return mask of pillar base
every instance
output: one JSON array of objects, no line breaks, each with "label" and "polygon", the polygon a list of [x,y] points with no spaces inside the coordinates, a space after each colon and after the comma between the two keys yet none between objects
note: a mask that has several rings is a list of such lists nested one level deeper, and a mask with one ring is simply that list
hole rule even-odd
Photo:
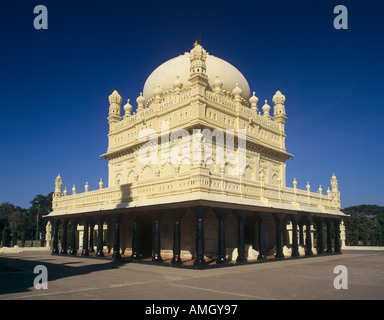
[{"label": "pillar base", "polygon": [[161,256],[159,255],[154,255],[152,258],[152,262],[159,262],[157,263],[163,262],[163,260]]},{"label": "pillar base", "polygon": [[219,257],[218,259],[217,257],[216,263],[219,264],[225,264],[229,262],[227,258],[223,257]]},{"label": "pillar base", "polygon": [[114,260],[118,260],[121,259],[121,256],[119,252],[114,252],[112,256],[112,257]]},{"label": "pillar base", "polygon": [[197,266],[203,266],[207,264],[207,262],[203,259],[205,258],[196,258],[194,262],[194,265]]},{"label": "pillar base", "polygon": [[173,264],[181,265],[183,263],[181,258],[179,257],[173,257],[171,261],[172,265]]},{"label": "pillar base", "polygon": [[95,256],[98,257],[104,257],[104,253],[102,251],[100,252],[96,252]]},{"label": "pillar base", "polygon": [[276,253],[275,255],[275,259],[278,259],[283,260],[285,257],[283,253]]},{"label": "pillar base", "polygon": [[238,256],[236,260],[236,263],[245,263],[247,262],[247,258],[243,255],[244,256]]},{"label": "pillar base", "polygon": [[262,261],[266,260],[266,258],[265,254],[261,254],[261,252],[258,256],[257,260]]},{"label": "pillar base", "polygon": [[133,253],[130,258],[131,261],[139,261],[140,260],[140,256],[136,253]]}]

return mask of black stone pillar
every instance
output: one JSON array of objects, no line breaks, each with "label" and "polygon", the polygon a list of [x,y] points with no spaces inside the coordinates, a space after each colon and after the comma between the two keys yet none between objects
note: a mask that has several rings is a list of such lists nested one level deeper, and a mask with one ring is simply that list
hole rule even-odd
[{"label": "black stone pillar", "polygon": [[199,207],[191,209],[195,213],[196,221],[196,258],[194,264],[194,265],[201,266],[206,264],[206,263],[204,259],[204,218],[209,209],[210,208],[204,207]]},{"label": "black stone pillar", "polygon": [[301,220],[300,219],[298,226],[299,224],[299,245],[303,247],[305,246],[304,239],[303,225],[303,221]]},{"label": "black stone pillar", "polygon": [[137,260],[139,259],[138,244],[138,225],[136,217],[137,217],[137,214],[133,213],[131,216],[132,226],[132,251],[131,260]]},{"label": "black stone pillar", "polygon": [[180,231],[181,233],[180,226],[180,222],[182,218],[182,214],[179,213],[179,210],[175,211],[175,210],[169,211],[173,218],[174,225],[173,242],[173,259],[172,257],[171,263],[176,265],[178,264],[182,264],[181,253],[181,248],[180,241],[181,243],[181,238]]},{"label": "black stone pillar", "polygon": [[225,220],[230,210],[226,209],[221,209],[221,208],[215,210],[216,216],[218,220],[219,224],[218,245],[218,257],[216,261],[216,263],[221,264],[228,263],[228,261],[226,257],[226,251],[225,230]]},{"label": "black stone pillar", "polygon": [[283,249],[282,238],[282,229],[283,219],[285,217],[281,214],[276,214],[274,215],[276,226],[276,251],[275,258],[278,259],[284,259]]},{"label": "black stone pillar", "polygon": [[67,220],[64,219],[62,222],[62,232],[61,247],[60,254],[63,255],[67,255],[68,251],[67,253]]},{"label": "black stone pillar", "polygon": [[341,254],[340,237],[340,221],[339,219],[335,219],[334,222],[335,237],[334,240],[334,253],[339,254]]},{"label": "black stone pillar", "polygon": [[120,221],[119,216],[115,216],[113,217],[114,229],[113,248],[113,251],[112,258],[116,260],[121,259],[120,250]]},{"label": "black stone pillar", "polygon": [[77,254],[76,241],[77,224],[75,220],[73,218],[71,221],[71,232],[70,249],[70,255],[76,256],[75,255]]},{"label": "black stone pillar", "polygon": [[153,233],[154,231],[153,238],[153,246],[152,261],[155,262],[162,262],[163,260],[161,256],[160,236],[160,214],[156,213],[155,212],[152,216],[153,228]]},{"label": "black stone pillar", "polygon": [[293,216],[291,220],[292,224],[292,252],[291,257],[293,258],[300,257],[300,255],[298,249],[298,243],[297,224],[297,217],[295,216]]},{"label": "black stone pillar", "polygon": [[237,263],[243,263],[247,261],[247,259],[245,256],[245,228],[244,230],[245,218],[248,212],[244,211],[240,211],[237,213],[238,223],[238,256],[236,260]]},{"label": "black stone pillar", "polygon": [[326,252],[327,254],[331,254],[333,253],[332,246],[332,225],[330,220],[328,219],[326,220],[327,232],[327,248]]},{"label": "black stone pillar", "polygon": [[324,244],[323,227],[323,223],[322,218],[318,218],[316,222],[317,234],[317,254],[323,254],[324,252]]},{"label": "black stone pillar", "polygon": [[53,241],[52,246],[53,246],[52,250],[52,254],[59,254],[58,243],[58,236],[59,226],[59,222],[58,220],[54,220],[53,222],[52,220],[53,230]]},{"label": "black stone pillar", "polygon": [[259,234],[258,232],[259,238],[259,254],[257,259],[260,260],[264,260],[266,259],[265,250],[265,220],[268,214],[266,213],[258,213],[259,217],[260,217],[259,222]]},{"label": "black stone pillar", "polygon": [[311,256],[313,255],[312,248],[311,228],[311,222],[312,218],[308,216],[307,218],[306,227],[306,246],[305,255],[307,256]]},{"label": "black stone pillar", "polygon": [[94,223],[90,223],[89,240],[89,251],[90,253],[94,253],[95,252],[94,247],[94,228],[95,224]]},{"label": "black stone pillar", "polygon": [[88,222],[87,218],[84,218],[83,223],[83,236],[82,251],[81,255],[84,256],[89,256],[88,244],[89,228]]},{"label": "black stone pillar", "polygon": [[98,234],[97,242],[97,246],[96,257],[104,257],[103,246],[103,232],[104,234],[103,225],[104,225],[102,217],[100,217],[97,219],[98,231],[97,236]]}]

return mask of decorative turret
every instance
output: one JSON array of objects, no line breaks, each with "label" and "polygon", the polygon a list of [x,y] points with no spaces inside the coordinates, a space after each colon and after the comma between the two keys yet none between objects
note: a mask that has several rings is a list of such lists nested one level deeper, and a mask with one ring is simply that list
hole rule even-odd
[{"label": "decorative turret", "polygon": [[130,99],[127,99],[127,102],[125,106],[124,104],[124,109],[125,113],[124,117],[131,116],[132,107],[129,102],[130,102]]},{"label": "decorative turret", "polygon": [[179,93],[183,86],[183,82],[179,79],[179,77],[178,75],[173,83],[173,87],[176,93]]},{"label": "decorative turret", "polygon": [[296,189],[297,189],[297,182],[295,178],[294,177],[293,184],[293,188]]},{"label": "decorative turret", "polygon": [[110,130],[113,129],[113,125],[111,124],[119,122],[121,119],[121,115],[120,110],[121,108],[122,98],[117,91],[115,86],[115,89],[111,95],[109,97],[109,104],[110,102],[108,119],[110,126]]},{"label": "decorative turret", "polygon": [[331,192],[333,193],[337,193],[338,191],[338,184],[337,179],[334,173],[333,172],[333,176],[331,178]]},{"label": "decorative turret", "polygon": [[54,193],[55,197],[61,197],[62,195],[62,179],[60,175],[59,173],[55,180],[55,191]]},{"label": "decorative turret", "polygon": [[223,85],[223,83],[219,77],[220,76],[216,76],[216,78],[213,82],[212,87],[214,93],[220,93],[222,89]]},{"label": "decorative turret", "polygon": [[333,204],[339,211],[340,207],[340,193],[338,190],[338,182],[336,177],[334,173],[333,172],[333,176],[331,178],[331,192],[327,195],[330,195]]},{"label": "decorative turret", "polygon": [[249,100],[249,101],[251,105],[251,110],[255,111],[256,113],[258,110],[258,108],[257,103],[259,99],[255,96],[255,92],[254,91],[252,96]]},{"label": "decorative turret", "polygon": [[281,92],[278,87],[276,92],[272,100],[274,104],[274,114],[273,119],[276,123],[280,123],[285,124],[285,120],[288,118],[286,116],[284,103],[285,101],[285,97]]},{"label": "decorative turret", "polygon": [[200,41],[201,40],[197,39],[194,44],[193,47],[194,47],[190,52],[190,76],[191,78],[196,75],[200,75],[206,78],[206,63],[207,53],[205,49],[200,45]]},{"label": "decorative turret", "polygon": [[267,100],[265,100],[265,103],[263,107],[262,108],[263,112],[263,116],[269,118],[271,118],[270,113],[270,111],[271,107],[267,104]]},{"label": "decorative turret", "polygon": [[280,142],[280,146],[284,151],[285,149],[285,123],[287,118],[286,116],[284,102],[285,104],[285,97],[281,92],[278,87],[276,92],[272,100],[274,104],[274,112],[273,119],[275,123],[279,124],[279,126],[281,137]]},{"label": "decorative turret", "polygon": [[240,101],[242,90],[239,86],[237,82],[236,84],[236,87],[233,89],[232,93],[234,96],[234,101]]},{"label": "decorative turret", "polygon": [[142,110],[144,109],[144,105],[146,100],[145,99],[142,95],[142,92],[140,92],[140,96],[136,99],[137,105],[138,103],[137,110]]},{"label": "decorative turret", "polygon": [[194,44],[194,48],[190,52],[190,78],[188,79],[191,83],[191,95],[195,95],[204,96],[205,94],[205,90],[208,85],[208,78],[206,72],[206,65],[207,53],[205,49],[200,45],[200,41],[196,40]]}]

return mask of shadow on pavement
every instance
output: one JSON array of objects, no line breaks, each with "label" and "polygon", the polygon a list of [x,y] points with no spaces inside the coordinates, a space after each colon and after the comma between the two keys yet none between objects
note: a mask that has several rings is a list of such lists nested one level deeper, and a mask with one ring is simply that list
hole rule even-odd
[{"label": "shadow on pavement", "polygon": [[[101,263],[95,263],[95,260],[88,264],[84,265],[78,265],[82,264],[84,260],[74,261],[70,259],[66,263],[65,258],[60,262],[48,255],[42,255],[40,259],[29,260],[28,258],[18,257],[15,256],[9,257],[0,256],[0,300],[2,299],[1,295],[5,294],[25,292],[35,290],[34,285],[34,279],[41,273],[34,273],[34,268],[38,265],[42,265],[46,267],[48,271],[48,283],[59,279],[107,270],[116,269],[124,265],[124,262],[113,261],[109,260],[99,260]],[[48,262],[52,260],[58,262],[56,263]]]}]

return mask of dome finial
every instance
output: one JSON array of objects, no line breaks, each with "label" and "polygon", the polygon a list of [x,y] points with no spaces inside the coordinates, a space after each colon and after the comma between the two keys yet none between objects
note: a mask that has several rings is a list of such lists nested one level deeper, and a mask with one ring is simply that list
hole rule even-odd
[{"label": "dome finial", "polygon": [[264,106],[262,108],[263,112],[263,116],[268,117],[266,118],[270,118],[270,107],[267,102],[267,100],[266,98]]},{"label": "dome finial", "polygon": [[193,47],[197,47],[195,46],[200,45],[200,38],[196,38],[195,43],[194,42]]},{"label": "dome finial", "polygon": [[221,92],[221,88],[223,87],[223,83],[217,74],[215,81],[214,79],[212,86],[213,88],[214,93],[215,92],[216,93]]},{"label": "dome finial", "polygon": [[127,99],[127,102],[125,106],[124,105],[125,116],[123,117],[129,116],[131,115],[132,107],[129,102],[130,102],[130,99]]},{"label": "dome finial", "polygon": [[137,104],[138,102],[138,108],[136,109],[140,110],[144,109],[144,105],[146,100],[145,99],[142,95],[142,92],[140,92],[140,96],[136,99]]},{"label": "dome finial", "polygon": [[257,112],[258,110],[257,103],[259,99],[255,96],[255,91],[254,91],[252,96],[249,100],[249,101],[251,104],[251,109]]}]

